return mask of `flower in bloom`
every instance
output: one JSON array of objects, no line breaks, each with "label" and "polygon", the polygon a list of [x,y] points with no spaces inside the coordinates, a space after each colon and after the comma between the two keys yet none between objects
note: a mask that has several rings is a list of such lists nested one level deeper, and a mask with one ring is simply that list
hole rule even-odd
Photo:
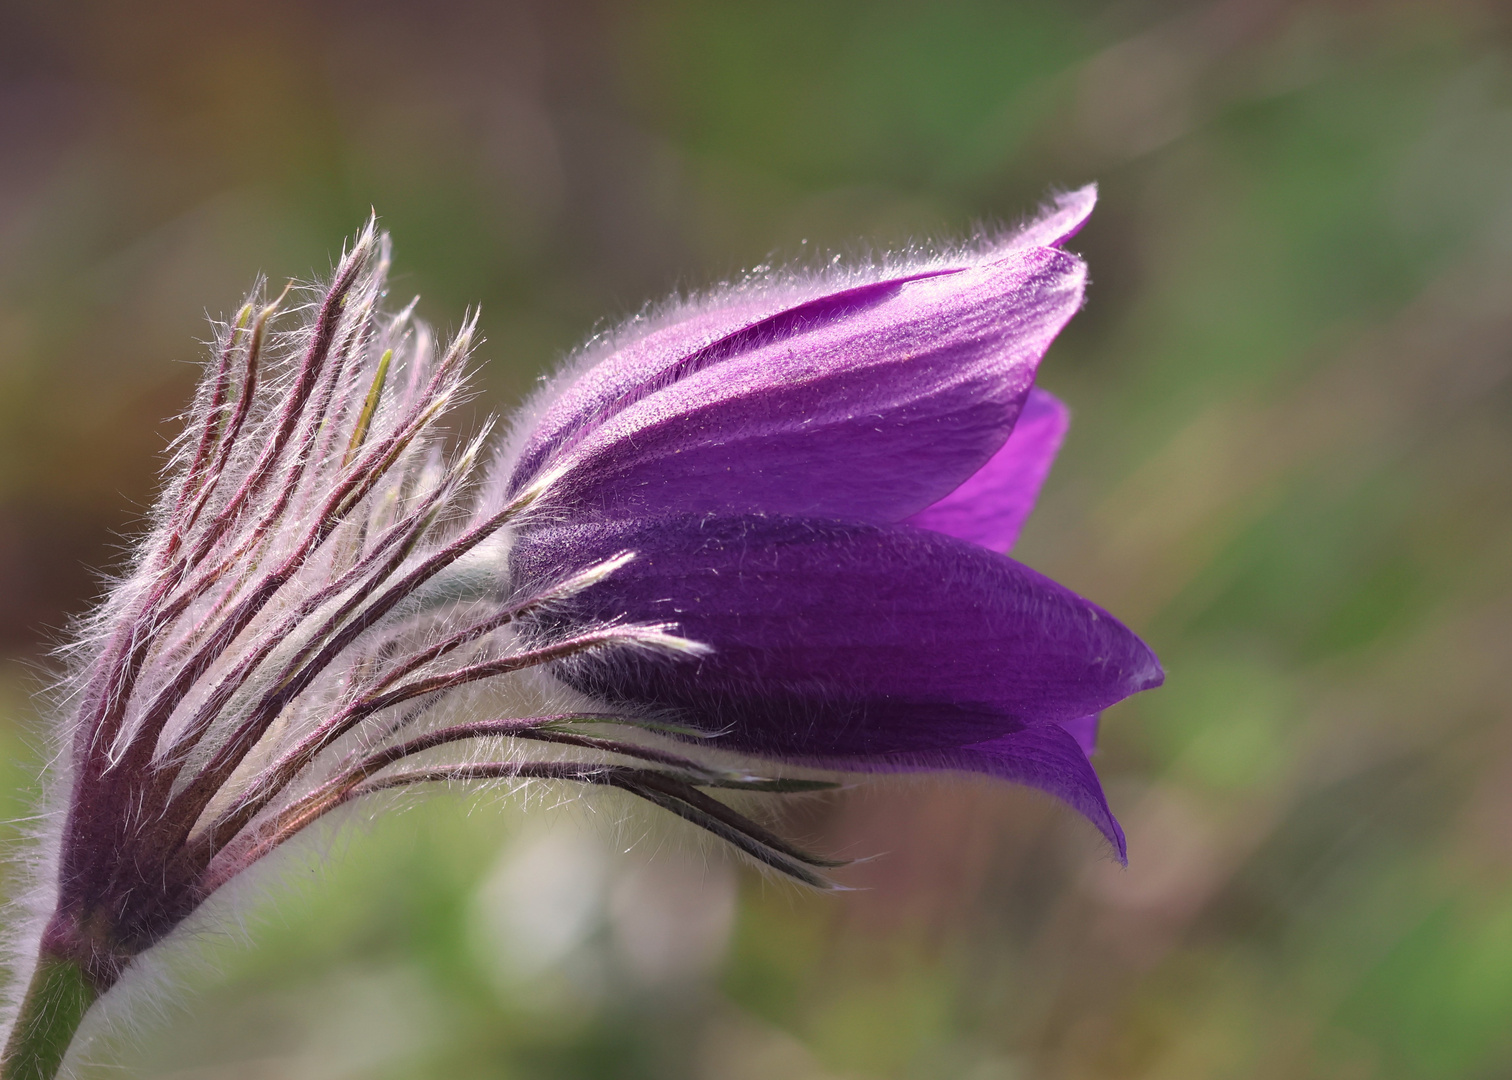
[{"label": "flower in bloom", "polygon": [[1123,857],[1123,839],[1088,760],[1099,711],[1162,678],[1151,650],[1107,613],[1007,556],[1067,427],[1065,407],[1033,385],[1040,358],[1083,300],[1084,264],[1058,247],[1087,219],[1091,189],[1069,195],[1017,235],[960,252],[808,278],[758,278],[638,322],[586,351],[539,394],[489,467],[480,464],[489,431],[458,444],[440,425],[462,392],[474,320],[445,348],[406,310],[384,314],[388,245],[370,226],[303,309],[258,294],[221,330],[146,537],[72,651],[64,740],[29,982],[0,1065],[0,1077],[52,1075],[84,1009],[230,880],[331,811],[380,792],[441,781],[562,781],[619,788],[702,826],[770,866],[818,885],[825,865],[714,797],[717,790],[802,791],[831,784],[787,775],[787,766],[854,771],[966,769],[1029,784],[1059,796],[1093,820]]}]

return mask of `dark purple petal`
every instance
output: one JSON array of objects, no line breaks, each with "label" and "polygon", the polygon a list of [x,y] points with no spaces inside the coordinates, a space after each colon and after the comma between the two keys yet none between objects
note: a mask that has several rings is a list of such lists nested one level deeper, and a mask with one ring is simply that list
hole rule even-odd
[{"label": "dark purple petal", "polygon": [[688,516],[540,530],[518,536],[511,560],[517,587],[533,590],[562,574],[630,549],[638,556],[610,577],[557,608],[537,630],[546,634],[611,620],[674,623],[681,634],[713,647],[713,653],[696,661],[621,653],[560,664],[557,674],[579,690],[723,734],[723,746],[796,758],[964,747],[1022,729],[1086,716],[1163,679],[1157,659],[1137,637],[1107,613],[1018,562],[963,541],[913,528],[752,515],[739,517]]},{"label": "dark purple petal", "polygon": [[1098,776],[1088,760],[1085,747],[1069,729],[1075,721],[1060,724],[1036,725],[970,746],[934,752],[883,755],[830,762],[833,767],[854,771],[875,772],[902,772],[952,770],[976,772],[1035,788],[1061,799],[1089,819],[1109,841],[1121,862],[1127,863],[1125,835],[1109,807]]},{"label": "dark purple petal", "polygon": [[907,519],[909,524],[959,538],[1005,553],[1010,550],[1029,515],[1061,444],[1069,422],[1067,407],[1047,392],[1036,388],[1029,396],[1010,437],[1000,450],[979,470],[946,497]]},{"label": "dark purple petal", "polygon": [[929,505],[970,477],[1002,446],[1012,428],[1045,350],[1080,304],[1085,274],[1081,261],[1053,249],[1035,248],[983,267],[858,289],[801,318],[786,317],[780,333],[748,334],[749,340],[717,347],[719,357],[688,366],[676,381],[627,405],[586,434],[565,458],[571,466],[555,488],[557,506],[603,516],[636,516],[683,512],[767,512],[892,523]]},{"label": "dark purple petal", "polygon": [[1121,862],[1127,863],[1125,836],[1110,809],[1098,778],[1078,740],[1060,724],[1030,728],[965,748],[957,752],[959,766],[1045,791],[1065,801],[1095,824],[1114,848]]}]

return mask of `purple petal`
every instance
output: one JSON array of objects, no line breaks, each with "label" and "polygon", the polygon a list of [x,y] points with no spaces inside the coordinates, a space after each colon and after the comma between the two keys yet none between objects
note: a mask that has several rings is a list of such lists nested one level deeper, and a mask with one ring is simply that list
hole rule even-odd
[{"label": "purple petal", "polygon": [[513,488],[517,490],[612,417],[688,375],[763,344],[790,338],[806,329],[831,323],[863,310],[894,294],[902,285],[920,279],[958,272],[962,266],[891,275],[884,280],[805,297],[800,287],[772,289],[753,297],[729,298],[714,307],[682,312],[677,320],[627,344],[585,370],[558,377],[563,386],[534,423],[513,471]]},{"label": "purple petal", "polygon": [[1006,444],[979,470],[946,497],[907,519],[911,525],[967,540],[996,551],[1009,552],[1030,513],[1061,444],[1069,422],[1069,414],[1064,405],[1046,391],[1035,389],[1030,395]]},{"label": "purple petal", "polygon": [[714,653],[698,660],[671,660],[626,653],[561,664],[559,677],[583,691],[724,734],[723,744],[743,750],[810,757],[949,748],[976,744],[1026,727],[1084,717],[1164,678],[1155,656],[1131,631],[1094,605],[1006,556],[949,537],[915,529],[753,515],[639,520],[528,532],[518,537],[511,561],[518,588],[535,588],[561,574],[630,549],[638,554],[628,565],[545,616],[539,632],[552,633],[610,620],[674,623],[681,634],[711,646]]},{"label": "purple petal", "polygon": [[892,272],[882,279],[828,294],[819,291],[823,282],[747,283],[701,303],[684,307],[665,325],[645,332],[593,363],[584,363],[556,377],[512,460],[510,488],[517,491],[562,452],[621,409],[670,383],[743,339],[777,338],[792,332],[793,325],[821,321],[870,294],[905,282],[992,263],[1035,246],[1054,247],[1075,235],[1086,222],[1097,200],[1096,184],[1055,197],[1040,215],[994,247],[905,273]]},{"label": "purple petal", "polygon": [[1086,756],[1090,757],[1097,750],[1097,741],[1100,724],[1100,713],[1061,722],[1060,726],[1068,732],[1077,742]]},{"label": "purple petal", "polygon": [[676,368],[721,341],[794,308],[808,306],[767,302],[725,303],[708,310],[684,311],[676,321],[635,340],[585,370],[564,372],[556,381],[564,384],[535,420],[513,471],[512,488],[519,489],[543,469],[547,462],[629,403],[674,380]]},{"label": "purple petal", "polygon": [[1025,225],[1000,247],[998,251],[1013,251],[1038,246],[1052,247],[1060,245],[1080,231],[1090,217],[1097,199],[1097,184],[1090,184],[1080,189],[1055,196],[1051,207],[1045,208],[1037,219]]},{"label": "purple petal", "polygon": [[924,508],[968,479],[1004,444],[1029,391],[1039,362],[1054,337],[1080,305],[1085,274],[1079,259],[1051,249],[1035,248],[981,267],[859,288],[789,312],[725,340],[678,367],[675,380],[628,403],[583,436],[567,457],[570,467],[557,486],[556,504],[606,516],[756,511],[891,523]]},{"label": "purple petal", "polygon": [[1039,789],[1060,798],[1089,819],[1106,837],[1123,863],[1127,863],[1126,841],[1122,829],[1110,810],[1098,778],[1078,740],[1060,724],[1031,728],[959,750],[959,766]]},{"label": "purple petal", "polygon": [[1032,787],[1061,799],[1089,819],[1109,841],[1121,862],[1127,863],[1125,835],[1109,807],[1098,776],[1088,760],[1085,745],[1067,729],[1076,721],[1059,724],[1037,725],[970,746],[934,752],[883,755],[822,763],[843,770],[869,772],[955,770],[976,772]]}]

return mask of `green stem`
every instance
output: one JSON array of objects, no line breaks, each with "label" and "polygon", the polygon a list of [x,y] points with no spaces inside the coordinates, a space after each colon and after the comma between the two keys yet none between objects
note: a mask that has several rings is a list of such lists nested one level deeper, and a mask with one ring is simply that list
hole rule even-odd
[{"label": "green stem", "polygon": [[53,1080],[84,1014],[99,994],[77,963],[44,953],[40,958],[22,1004],[9,1040],[0,1059],[0,1080]]}]

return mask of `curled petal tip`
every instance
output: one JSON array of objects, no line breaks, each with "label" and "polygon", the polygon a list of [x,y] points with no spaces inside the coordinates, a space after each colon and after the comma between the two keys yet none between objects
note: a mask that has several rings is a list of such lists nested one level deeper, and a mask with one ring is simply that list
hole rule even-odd
[{"label": "curled petal tip", "polygon": [[995,256],[1030,247],[1055,247],[1074,237],[1085,225],[1095,206],[1098,195],[1097,184],[1091,183],[1082,188],[1056,195],[1041,210],[1038,216],[1023,226],[995,250]]},{"label": "curled petal tip", "polygon": [[1140,643],[1144,652],[1144,663],[1139,667],[1138,672],[1133,681],[1135,685],[1135,692],[1140,692],[1162,686],[1165,680],[1165,673],[1162,665],[1154,651],[1141,641]]}]

